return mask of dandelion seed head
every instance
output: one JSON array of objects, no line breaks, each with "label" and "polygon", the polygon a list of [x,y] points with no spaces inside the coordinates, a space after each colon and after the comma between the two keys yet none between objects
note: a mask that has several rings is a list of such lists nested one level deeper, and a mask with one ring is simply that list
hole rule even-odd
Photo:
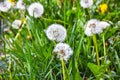
[{"label": "dandelion seed head", "polygon": [[53,52],[57,54],[57,58],[60,58],[61,61],[62,59],[66,61],[68,61],[68,59],[69,59],[72,54],[73,56],[73,51],[69,45],[65,43],[58,43],[55,47],[53,51]]},{"label": "dandelion seed head", "polygon": [[19,29],[20,25],[21,27],[22,21],[20,20],[15,20],[14,22],[13,20],[12,26],[13,28],[18,29]]},{"label": "dandelion seed head", "polygon": [[39,3],[35,2],[36,3],[33,3],[29,6],[28,11],[28,12],[30,16],[34,16],[36,18],[40,17],[43,13],[44,11],[43,5]]},{"label": "dandelion seed head", "polygon": [[94,34],[99,34],[103,32],[103,28],[104,29],[109,26],[110,26],[110,24],[106,22],[97,20],[98,19],[92,19],[88,21],[85,27],[85,34],[88,36],[92,36]]},{"label": "dandelion seed head", "polygon": [[6,0],[7,1],[1,2],[0,3],[0,11],[5,12],[6,12],[12,7],[11,3]]},{"label": "dandelion seed head", "polygon": [[49,26],[47,30],[45,30],[46,36],[47,34],[48,39],[53,40],[51,41],[56,40],[57,42],[61,42],[65,40],[67,34],[66,30],[62,25],[58,24],[53,24]]},{"label": "dandelion seed head", "polygon": [[85,34],[88,36],[92,36],[93,34],[100,33],[102,32],[101,28],[97,27],[97,26],[99,22],[97,19],[92,19],[88,21],[85,28]]},{"label": "dandelion seed head", "polygon": [[81,0],[80,3],[83,8],[88,8],[92,6],[93,4],[93,0]]},{"label": "dandelion seed head", "polygon": [[25,5],[23,1],[24,0],[19,0],[16,4],[16,8],[18,9],[25,10]]}]

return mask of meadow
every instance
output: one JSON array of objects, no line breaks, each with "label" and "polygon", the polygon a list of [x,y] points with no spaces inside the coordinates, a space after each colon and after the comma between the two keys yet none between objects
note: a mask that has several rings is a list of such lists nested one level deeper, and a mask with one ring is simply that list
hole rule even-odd
[{"label": "meadow", "polygon": [[0,2],[0,19],[1,23],[0,25],[1,29],[0,34],[0,80],[120,80],[120,5],[119,0],[4,0]]}]

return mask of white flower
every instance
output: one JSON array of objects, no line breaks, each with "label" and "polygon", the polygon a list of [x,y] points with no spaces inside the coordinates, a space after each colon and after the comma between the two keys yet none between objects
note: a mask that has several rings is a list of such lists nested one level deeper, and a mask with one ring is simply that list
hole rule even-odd
[{"label": "white flower", "polygon": [[67,34],[66,30],[62,25],[58,24],[53,24],[49,26],[47,30],[45,30],[46,36],[47,34],[48,39],[52,40],[56,40],[57,42],[61,42],[65,40]]},{"label": "white flower", "polygon": [[13,28],[18,29],[19,29],[20,25],[21,27],[22,21],[20,20],[15,20],[14,22],[13,20],[12,26]]},{"label": "white flower", "polygon": [[3,2],[0,2],[0,11],[5,12],[6,12],[12,7],[10,2],[8,2],[7,0]]},{"label": "white flower", "polygon": [[18,9],[25,10],[25,5],[23,1],[24,0],[19,0],[16,4],[16,8]]},{"label": "white flower", "polygon": [[29,6],[28,11],[28,12],[30,16],[34,16],[36,18],[40,17],[43,13],[44,11],[43,5],[39,3],[35,2],[36,3],[33,3]]},{"label": "white flower", "polygon": [[103,32],[103,28],[104,29],[109,26],[110,26],[110,24],[106,22],[97,20],[98,19],[92,19],[88,21],[85,28],[85,34],[88,36],[92,36],[94,34],[99,34]]},{"label": "white flower", "polygon": [[70,58],[71,55],[73,55],[73,51],[69,45],[65,43],[58,43],[55,47],[53,51],[53,53],[56,53],[57,54],[57,58],[60,58],[61,61],[62,59],[66,61]]},{"label": "white flower", "polygon": [[81,0],[80,3],[83,8],[88,8],[92,6],[93,4],[93,0]]}]

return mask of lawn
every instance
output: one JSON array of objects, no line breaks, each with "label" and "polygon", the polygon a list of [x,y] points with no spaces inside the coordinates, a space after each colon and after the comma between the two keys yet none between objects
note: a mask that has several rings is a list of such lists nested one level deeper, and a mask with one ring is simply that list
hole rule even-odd
[{"label": "lawn", "polygon": [[120,5],[119,0],[2,0],[0,3],[0,80],[119,80],[120,78]]}]

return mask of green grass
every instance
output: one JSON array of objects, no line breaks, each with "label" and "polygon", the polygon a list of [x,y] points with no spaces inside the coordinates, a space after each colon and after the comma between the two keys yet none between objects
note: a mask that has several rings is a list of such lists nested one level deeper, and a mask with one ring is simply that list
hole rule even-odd
[{"label": "green grass", "polygon": [[[35,19],[37,18],[30,17],[27,11],[20,11],[12,9],[6,13],[0,12],[0,19],[4,19],[4,24],[7,24],[8,22],[12,23],[15,19],[19,19],[26,18],[26,24],[22,25],[20,29],[19,30],[13,29],[11,25],[9,23],[8,26],[10,27],[10,31],[6,32],[5,31],[1,37],[3,41],[3,48],[0,52],[4,52],[4,55],[8,54],[11,56],[1,57],[0,58],[0,70],[2,70],[2,73],[0,73],[0,79],[11,80],[99,80],[103,77],[103,80],[119,80],[120,78],[120,34],[118,38],[118,33],[120,33],[120,26],[116,23],[119,21],[120,9],[120,5],[119,0],[106,0],[108,1],[100,0],[94,0],[94,8],[90,9],[83,9],[80,5],[78,0],[36,0],[26,1],[28,0],[24,1],[27,4],[25,5],[29,5],[33,2],[39,2],[43,5],[45,10],[43,15],[39,18]],[[69,44],[73,50],[74,52],[73,56],[71,56],[71,57],[67,63],[63,62],[62,62],[53,55],[52,52],[53,49],[56,44],[57,43],[49,40],[48,39],[44,31],[49,25],[53,24],[54,23],[58,23],[64,26],[67,30],[67,38],[65,39],[65,43]],[[109,28],[105,29],[103,33],[99,35],[96,35],[96,37],[95,44],[98,43],[96,44],[98,45],[94,45],[93,37],[89,37],[84,34],[84,26],[87,21],[92,18],[96,18],[96,19],[108,21],[113,23]],[[108,10],[105,14],[101,14],[99,10],[99,4],[101,3],[107,3],[108,5]],[[100,66],[99,68],[98,63],[96,60],[97,53],[96,51],[96,47],[98,48]],[[109,44],[108,39],[112,37],[114,37],[114,44]],[[75,6],[76,10],[71,9]],[[57,1],[61,1],[58,5]],[[12,42],[9,41],[9,39],[12,39]],[[95,11],[98,10],[98,12]]]}]

